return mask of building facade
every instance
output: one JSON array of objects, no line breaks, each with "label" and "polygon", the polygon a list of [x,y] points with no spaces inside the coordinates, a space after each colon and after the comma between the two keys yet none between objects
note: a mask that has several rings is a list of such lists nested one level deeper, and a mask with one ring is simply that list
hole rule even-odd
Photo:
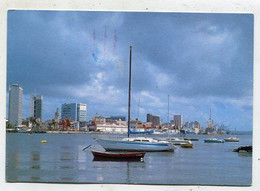
[{"label": "building facade", "polygon": [[17,84],[14,84],[9,87],[9,100],[8,117],[8,121],[10,124],[15,126],[22,125],[22,111],[23,95],[23,91],[22,87]]},{"label": "building facade", "polygon": [[106,122],[120,121],[126,121],[126,117],[124,116],[109,116],[111,117],[106,117]]},{"label": "building facade", "polygon": [[160,125],[160,117],[155,115],[149,114],[148,112],[147,117],[147,122],[152,122],[153,125]]},{"label": "building facade", "polygon": [[43,96],[41,95],[31,95],[30,104],[30,116],[36,118],[40,119],[41,122],[42,120],[42,112]]},{"label": "building facade", "polygon": [[54,117],[58,122],[60,119],[60,115],[59,108],[57,108],[55,113],[55,117]]},{"label": "building facade", "polygon": [[61,119],[65,119],[68,118],[72,121],[85,122],[87,121],[87,105],[82,103],[76,104],[78,103],[69,103],[71,104],[64,103],[63,105],[62,103],[61,114]]},{"label": "building facade", "polygon": [[86,122],[87,120],[87,105],[83,103],[79,103],[78,105],[77,103],[77,121],[80,122]]},{"label": "building facade", "polygon": [[174,127],[180,129],[182,128],[183,121],[182,120],[182,115],[174,115]]}]

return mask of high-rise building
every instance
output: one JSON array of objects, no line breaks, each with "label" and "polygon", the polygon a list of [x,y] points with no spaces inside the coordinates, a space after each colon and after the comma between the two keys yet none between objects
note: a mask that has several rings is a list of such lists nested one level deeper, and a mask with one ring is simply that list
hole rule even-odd
[{"label": "high-rise building", "polygon": [[87,105],[83,103],[78,103],[77,106],[77,121],[80,122],[86,122],[87,120]]},{"label": "high-rise building", "polygon": [[69,103],[71,104],[64,103],[66,104],[62,104],[61,115],[61,119],[71,118],[69,119],[72,121],[86,122],[87,114],[87,105],[82,103],[76,104],[78,103]]},{"label": "high-rise building", "polygon": [[61,114],[61,119],[71,118],[70,119],[70,120],[75,121],[76,121],[77,117],[77,105],[76,103],[72,103],[70,104],[64,103],[63,105],[62,103]]},{"label": "high-rise building", "polygon": [[147,120],[145,121],[149,122],[152,122],[152,119],[153,115],[149,113],[147,115]]},{"label": "high-rise building", "polygon": [[160,118],[161,117],[150,114],[147,114],[147,122],[152,122],[153,125],[159,125],[160,123]]},{"label": "high-rise building", "polygon": [[181,129],[182,127],[182,122],[183,124],[182,119],[182,115],[174,115],[174,124],[175,128]]},{"label": "high-rise building", "polygon": [[8,118],[8,122],[13,125],[16,126],[23,124],[22,123],[22,107],[23,93],[23,89],[17,84],[12,84],[14,85],[10,85],[9,90],[9,103]]},{"label": "high-rise building", "polygon": [[30,116],[36,118],[40,119],[41,122],[42,120],[42,112],[43,96],[41,95],[31,95],[30,104]]}]

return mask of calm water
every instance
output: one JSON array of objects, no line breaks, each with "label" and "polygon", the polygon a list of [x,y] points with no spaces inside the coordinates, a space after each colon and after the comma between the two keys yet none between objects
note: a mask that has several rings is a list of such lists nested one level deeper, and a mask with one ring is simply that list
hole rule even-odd
[{"label": "calm water", "polygon": [[[200,139],[199,141],[193,141],[194,149],[188,149],[178,147],[174,152],[146,153],[143,162],[100,162],[92,161],[93,157],[89,149],[82,151],[83,148],[90,144],[97,150],[103,150],[93,138],[100,136],[101,137],[119,138],[126,135],[107,135],[85,134],[37,134],[31,135],[25,134],[7,133],[6,178],[7,181],[30,182],[45,182],[88,183],[114,183],[147,184],[196,184],[219,185],[250,185],[252,177],[252,155],[248,154],[239,154],[231,151],[240,146],[252,144],[252,135],[238,135],[240,142],[236,143],[204,143],[203,139],[211,136],[200,135],[194,136]],[[221,139],[229,136],[214,136]],[[40,141],[44,139],[48,142],[44,144]]]}]

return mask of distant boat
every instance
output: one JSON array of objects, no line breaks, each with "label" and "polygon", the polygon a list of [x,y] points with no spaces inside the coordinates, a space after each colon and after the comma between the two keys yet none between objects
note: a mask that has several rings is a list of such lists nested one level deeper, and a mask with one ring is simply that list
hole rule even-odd
[{"label": "distant boat", "polygon": [[217,130],[216,125],[211,117],[211,107],[210,110],[210,116],[208,120],[207,121],[207,128],[205,128],[205,134],[210,135],[217,135],[218,134],[216,130]]},{"label": "distant boat", "polygon": [[216,138],[211,138],[207,139],[204,139],[204,142],[207,143],[224,143],[224,140],[219,140]]},{"label": "distant boat", "polygon": [[176,138],[169,138],[165,140],[168,141],[174,145],[181,145],[183,143],[188,143],[191,141],[182,139]]},{"label": "distant boat", "polygon": [[239,142],[239,138],[235,136],[232,136],[226,139],[223,140],[226,142]]},{"label": "distant boat", "polygon": [[155,152],[160,151],[174,151],[174,147],[171,143],[164,141],[160,141],[150,138],[145,138],[141,137],[137,138],[129,138],[130,130],[130,120],[131,120],[130,116],[131,96],[131,70],[132,50],[132,46],[130,46],[130,52],[129,73],[129,84],[128,105],[128,138],[125,138],[121,140],[114,140],[98,139],[97,142],[107,151],[151,151]]},{"label": "distant boat", "polygon": [[198,138],[184,138],[184,140],[196,141],[200,141],[199,140]]},{"label": "distant boat", "polygon": [[182,143],[179,145],[183,148],[193,148],[193,145],[191,141],[187,142],[189,143]]},{"label": "distant boat", "polygon": [[91,151],[94,157],[93,161],[143,161],[144,155],[145,157],[145,152],[104,152],[92,150],[93,151]]},{"label": "distant boat", "polygon": [[238,148],[233,150],[233,152],[245,153],[244,152],[252,153],[252,146],[242,146]]}]

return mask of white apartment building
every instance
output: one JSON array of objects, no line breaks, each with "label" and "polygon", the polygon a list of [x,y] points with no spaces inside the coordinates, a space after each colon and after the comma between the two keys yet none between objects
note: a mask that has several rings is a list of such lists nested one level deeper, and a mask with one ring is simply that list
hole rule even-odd
[{"label": "white apartment building", "polygon": [[17,84],[12,84],[14,85],[10,85],[9,90],[9,102],[8,115],[8,119],[9,123],[15,126],[23,125],[22,124],[22,111],[23,95],[23,91],[22,87]]}]

